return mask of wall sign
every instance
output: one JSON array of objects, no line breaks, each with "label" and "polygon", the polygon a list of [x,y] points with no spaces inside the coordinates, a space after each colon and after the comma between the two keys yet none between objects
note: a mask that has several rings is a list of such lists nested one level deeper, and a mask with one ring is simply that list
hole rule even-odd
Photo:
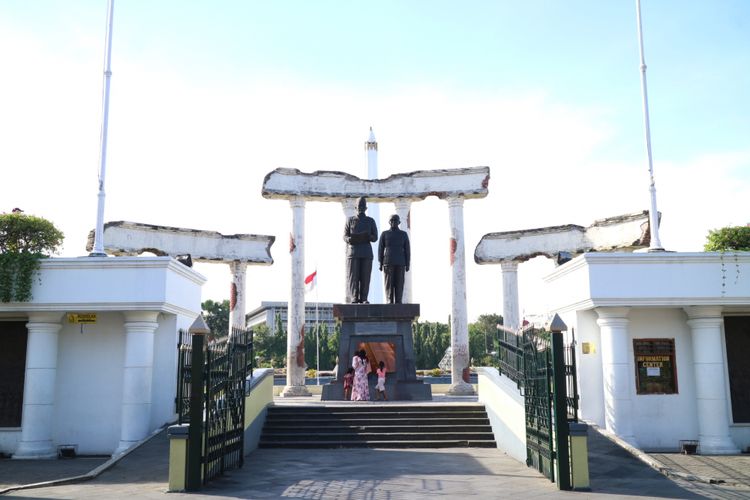
[{"label": "wall sign", "polygon": [[97,321],[97,313],[68,313],[68,322],[74,324],[95,324]]},{"label": "wall sign", "polygon": [[678,394],[675,354],[675,344],[673,339],[659,338],[661,339],[633,339],[633,346],[635,359],[636,387],[637,394]]}]

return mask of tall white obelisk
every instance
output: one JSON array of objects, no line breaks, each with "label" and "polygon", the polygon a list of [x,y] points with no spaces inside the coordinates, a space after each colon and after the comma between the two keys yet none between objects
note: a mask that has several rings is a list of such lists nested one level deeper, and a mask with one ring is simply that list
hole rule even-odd
[{"label": "tall white obelisk", "polygon": [[[384,303],[384,289],[382,273],[379,269],[377,257],[378,251],[378,241],[372,244],[374,257],[373,262],[368,300],[371,304],[380,304]],[[378,145],[373,132],[372,127],[370,127],[369,136],[365,143],[365,147],[367,158],[367,172],[366,179],[372,180],[378,178],[378,164],[377,159],[378,149]],[[380,215],[379,204],[367,200],[367,215],[374,219],[378,230],[378,236],[385,228],[382,227]]]}]

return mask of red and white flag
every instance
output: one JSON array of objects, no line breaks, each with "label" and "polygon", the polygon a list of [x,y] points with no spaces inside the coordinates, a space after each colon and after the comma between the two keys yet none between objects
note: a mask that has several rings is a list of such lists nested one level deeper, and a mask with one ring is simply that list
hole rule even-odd
[{"label": "red and white flag", "polygon": [[305,284],[305,288],[308,293],[313,291],[317,283],[317,270],[316,270],[306,277],[304,282]]}]

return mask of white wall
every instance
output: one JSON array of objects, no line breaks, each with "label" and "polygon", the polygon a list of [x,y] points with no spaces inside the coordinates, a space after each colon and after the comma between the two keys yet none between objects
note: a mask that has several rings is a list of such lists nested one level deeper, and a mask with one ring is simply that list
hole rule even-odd
[{"label": "white wall", "polygon": [[124,347],[124,317],[120,312],[98,313],[96,324],[84,325],[81,334],[81,325],[69,324],[65,319],[59,335],[55,409],[53,441],[57,444],[77,444],[79,454],[110,454],[118,444],[120,437]]},{"label": "white wall", "polygon": [[[54,415],[49,427],[54,445],[76,444],[79,454],[110,454],[116,449],[121,438],[121,423],[124,360],[126,336],[124,311],[159,311],[154,339],[154,352],[152,376],[152,397],[150,426],[152,430],[175,420],[175,407],[178,329],[188,329],[200,311],[201,286],[206,280],[199,274],[168,257],[141,257],[87,258],[44,259],[41,266],[41,282],[35,281],[32,301],[25,303],[0,303],[0,316],[26,319],[31,311],[59,311],[63,325],[59,332]],[[0,453],[14,453],[22,436],[20,429],[0,429]],[[97,323],[82,325],[68,323],[64,313],[86,313],[97,312]]]},{"label": "white wall", "polygon": [[[577,373],[579,396],[579,418],[588,422],[592,422],[603,428],[604,424],[604,391],[600,334],[599,328],[596,322],[597,314],[591,310],[584,311],[574,311],[562,314],[561,317],[568,327],[566,343],[571,341],[571,330],[575,328]],[[584,342],[589,343],[591,350],[588,354],[583,354],[582,347]]]},{"label": "white wall", "polygon": [[[152,430],[176,421],[175,403],[177,379],[177,361],[178,325],[178,316],[162,313],[158,319],[159,326],[154,335],[154,353],[152,377],[152,393],[151,426]],[[188,329],[191,324],[186,324],[190,319],[181,316],[181,327]]]},{"label": "white wall", "polygon": [[0,428],[0,453],[6,454],[10,454],[17,448],[21,438],[21,432],[20,428]]},{"label": "white wall", "polygon": [[631,388],[634,405],[634,426],[636,440],[641,448],[648,451],[669,450],[679,450],[679,440],[698,439],[698,428],[691,335],[684,310],[675,308],[635,308],[628,314],[630,338],[674,338],[678,389],[678,394],[670,395],[637,395],[635,384],[635,365],[631,340],[629,344],[630,353],[629,357],[632,375]]},{"label": "white wall", "polygon": [[515,383],[504,375],[499,375],[497,368],[485,367],[477,368],[478,374],[478,399],[485,405],[490,421],[495,439],[499,448],[520,462],[525,463],[527,455],[526,448],[525,408],[524,399]]}]

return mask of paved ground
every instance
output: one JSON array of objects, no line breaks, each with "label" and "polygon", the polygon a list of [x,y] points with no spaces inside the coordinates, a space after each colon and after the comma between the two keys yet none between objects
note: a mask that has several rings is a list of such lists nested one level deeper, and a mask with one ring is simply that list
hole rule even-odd
[{"label": "paved ground", "polygon": [[[469,497],[478,498],[588,498],[623,499],[656,498],[692,499],[750,499],[750,456],[714,457],[663,454],[645,456],[645,461],[673,468],[673,477],[667,477],[593,429],[589,437],[589,459],[591,478],[591,492],[561,492],[547,479],[496,449],[429,449],[257,450],[248,456],[243,468],[230,472],[196,494],[171,493],[166,497],[168,443],[165,433],[161,433],[91,480],[70,484],[6,492],[3,498],[74,499],[126,498],[195,498],[310,499],[385,500]],[[42,478],[52,479],[67,474],[76,475],[102,462],[90,459],[74,459],[41,462],[0,460],[0,491],[9,485],[36,482]],[[730,480],[730,485],[685,480],[689,475],[701,479]]]}]

